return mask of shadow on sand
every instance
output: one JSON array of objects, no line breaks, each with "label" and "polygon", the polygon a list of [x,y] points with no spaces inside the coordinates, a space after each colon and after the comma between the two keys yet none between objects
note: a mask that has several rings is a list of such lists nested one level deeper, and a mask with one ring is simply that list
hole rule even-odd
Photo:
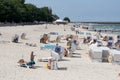
[{"label": "shadow on sand", "polygon": [[42,66],[35,66],[33,67],[29,68],[31,69],[35,69],[42,68]]},{"label": "shadow on sand", "polygon": [[70,58],[81,58],[81,56],[76,56],[74,55]]},{"label": "shadow on sand", "polygon": [[62,60],[58,60],[61,61],[71,61],[67,59],[60,59]]},{"label": "shadow on sand", "polygon": [[67,67],[61,67],[59,68],[57,69],[59,70],[67,70]]}]

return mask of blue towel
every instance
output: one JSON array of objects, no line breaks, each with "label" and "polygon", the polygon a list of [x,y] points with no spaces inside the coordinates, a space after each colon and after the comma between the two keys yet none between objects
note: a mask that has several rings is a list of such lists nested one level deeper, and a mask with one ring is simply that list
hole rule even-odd
[{"label": "blue towel", "polygon": [[46,45],[44,46],[39,47],[42,49],[53,49],[51,50],[55,49],[55,45]]}]

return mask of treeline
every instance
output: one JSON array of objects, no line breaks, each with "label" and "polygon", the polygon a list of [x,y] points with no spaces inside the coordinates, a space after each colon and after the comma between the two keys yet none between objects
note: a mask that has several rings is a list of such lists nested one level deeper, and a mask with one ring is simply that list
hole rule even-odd
[{"label": "treeline", "polygon": [[40,8],[37,7],[32,4],[25,4],[25,0],[0,0],[0,22],[7,22],[14,23],[12,22],[16,23],[31,22],[37,22],[44,21],[51,22],[59,18],[57,15],[53,14],[52,13],[52,9],[48,7],[44,7]]}]

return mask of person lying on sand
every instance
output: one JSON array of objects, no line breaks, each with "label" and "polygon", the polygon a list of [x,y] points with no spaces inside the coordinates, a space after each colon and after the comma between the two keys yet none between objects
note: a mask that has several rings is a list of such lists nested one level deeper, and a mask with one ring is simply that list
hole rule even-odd
[{"label": "person lying on sand", "polygon": [[20,67],[25,67],[29,66],[29,68],[33,68],[33,66],[35,63],[34,59],[35,55],[33,54],[33,50],[30,55],[30,61],[28,62],[23,59],[20,59],[18,62]]},{"label": "person lying on sand", "polygon": [[25,43],[25,45],[33,47],[37,47],[36,43]]},{"label": "person lying on sand", "polygon": [[27,63],[24,59],[20,59],[18,62],[20,67],[27,67]]}]

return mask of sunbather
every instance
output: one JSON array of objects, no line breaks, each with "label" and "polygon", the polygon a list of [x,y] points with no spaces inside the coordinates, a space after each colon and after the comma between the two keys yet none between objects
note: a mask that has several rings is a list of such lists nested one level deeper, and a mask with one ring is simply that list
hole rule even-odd
[{"label": "sunbather", "polygon": [[120,48],[120,35],[118,35],[117,38],[117,42],[115,44],[116,47]]},{"label": "sunbather", "polygon": [[20,59],[18,62],[20,67],[27,67],[27,63],[24,59]]},{"label": "sunbather", "polygon": [[111,37],[110,36],[108,42],[107,46],[110,48],[112,48],[113,44],[113,38]]},{"label": "sunbather", "polygon": [[33,52],[32,50],[30,57],[30,62],[29,62],[26,64],[30,67],[28,68],[32,68],[35,63],[34,59],[35,55],[34,56]]},{"label": "sunbather", "polygon": [[68,55],[68,50],[66,49],[64,49],[64,57],[67,57]]}]

